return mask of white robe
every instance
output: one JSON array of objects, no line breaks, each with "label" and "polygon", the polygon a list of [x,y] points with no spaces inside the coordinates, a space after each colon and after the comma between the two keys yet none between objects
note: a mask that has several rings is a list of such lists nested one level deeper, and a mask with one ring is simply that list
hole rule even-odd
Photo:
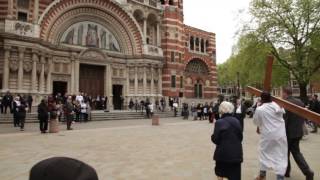
[{"label": "white robe", "polygon": [[274,170],[277,175],[284,175],[286,171],[288,160],[287,162],[288,157],[287,152],[288,154],[288,148],[285,127],[285,123],[283,118],[283,114],[286,113],[284,109],[279,107],[279,105],[274,102],[269,103],[265,103],[257,108],[254,117],[254,122],[259,128],[261,136],[260,140],[259,153],[260,166],[260,170],[266,171],[270,169]]}]

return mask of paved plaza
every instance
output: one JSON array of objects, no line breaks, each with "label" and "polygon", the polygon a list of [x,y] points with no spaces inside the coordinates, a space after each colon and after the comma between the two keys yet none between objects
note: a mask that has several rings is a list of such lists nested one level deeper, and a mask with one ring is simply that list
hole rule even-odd
[{"label": "paved plaza", "polygon": [[[10,125],[0,125],[0,180],[27,180],[30,168],[39,161],[54,156],[63,156],[72,157],[83,161],[89,164],[95,168],[98,174],[100,180],[197,180],[208,180],[216,179],[213,169],[213,163],[212,158],[214,147],[211,142],[210,137],[213,131],[213,126],[206,121],[199,121],[183,120],[179,118],[171,118],[167,119],[161,119],[161,126],[151,126],[151,120],[131,120],[79,123],[74,124],[74,131],[65,131],[65,125],[60,125],[62,132],[55,134],[41,134],[38,131],[38,124],[26,124],[26,131],[21,132]],[[245,119],[244,148],[244,162],[242,166],[242,179],[247,180],[252,180],[258,171],[257,148],[259,137],[255,132],[255,128],[252,123],[252,119]],[[320,180],[320,162],[320,134],[311,134],[301,141],[301,148],[304,155],[308,162],[315,172],[315,180]],[[302,174],[294,162],[290,180],[303,180],[304,178]],[[267,179],[274,179],[273,174],[269,173]]]}]

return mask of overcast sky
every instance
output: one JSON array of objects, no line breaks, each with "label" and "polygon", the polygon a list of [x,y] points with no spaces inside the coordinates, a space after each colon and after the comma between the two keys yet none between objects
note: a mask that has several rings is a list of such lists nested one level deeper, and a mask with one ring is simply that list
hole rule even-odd
[{"label": "overcast sky", "polygon": [[232,47],[236,42],[236,38],[235,35],[241,24],[245,20],[247,11],[249,6],[250,0],[184,0],[184,18],[185,24],[199,28],[207,31],[216,33],[216,41],[217,63],[222,63],[228,59],[231,55]]}]

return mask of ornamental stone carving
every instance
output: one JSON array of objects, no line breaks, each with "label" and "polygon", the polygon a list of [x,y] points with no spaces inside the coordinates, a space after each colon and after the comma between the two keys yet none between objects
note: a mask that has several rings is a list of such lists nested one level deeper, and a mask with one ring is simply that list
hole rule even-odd
[{"label": "ornamental stone carving", "polygon": [[96,60],[102,61],[106,59],[105,58],[101,53],[94,51],[86,51],[82,56],[83,59],[87,59]]},{"label": "ornamental stone carving", "polygon": [[11,59],[10,62],[9,67],[10,65],[10,70],[13,71],[17,71],[19,67],[19,63],[17,59]]},{"label": "ornamental stone carving", "polygon": [[25,72],[31,72],[32,70],[32,62],[30,61],[25,61],[23,65],[23,68]]}]

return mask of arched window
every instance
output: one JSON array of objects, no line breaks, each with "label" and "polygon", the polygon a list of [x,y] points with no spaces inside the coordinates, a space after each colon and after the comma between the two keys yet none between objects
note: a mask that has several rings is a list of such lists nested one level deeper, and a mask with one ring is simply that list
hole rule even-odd
[{"label": "arched window", "polygon": [[201,52],[204,52],[204,41],[205,40],[201,39]]},{"label": "arched window", "polygon": [[204,74],[208,74],[209,72],[209,70],[207,66],[202,60],[198,59],[194,59],[192,60],[187,64],[186,68],[186,72],[189,73]]},{"label": "arched window", "polygon": [[192,35],[190,38],[190,50],[194,50],[194,37]]},{"label": "arched window", "polygon": [[194,98],[202,98],[203,97],[202,88],[202,84],[200,80],[197,80],[196,84],[194,86]]}]

